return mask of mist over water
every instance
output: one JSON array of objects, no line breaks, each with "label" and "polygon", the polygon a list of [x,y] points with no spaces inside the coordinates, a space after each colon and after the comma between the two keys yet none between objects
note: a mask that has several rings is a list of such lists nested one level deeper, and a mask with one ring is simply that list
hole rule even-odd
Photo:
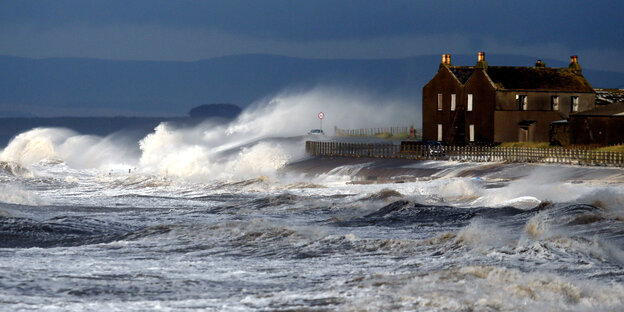
[{"label": "mist over water", "polygon": [[[125,138],[113,135],[105,138],[78,134],[70,130],[54,128],[38,128],[21,134],[12,140],[0,155],[0,160],[14,162],[28,167],[43,160],[64,161],[70,168],[112,170],[126,168],[137,168],[143,172],[169,176],[184,177],[206,181],[213,179],[247,178],[270,173],[284,166],[287,162],[304,157],[302,147],[305,134],[311,129],[320,128],[320,122],[316,115],[323,110],[326,116],[324,127],[327,133],[333,132],[334,125],[344,128],[386,126],[386,120],[395,120],[404,126],[414,122],[410,116],[416,116],[414,104],[403,100],[373,95],[360,91],[348,91],[337,88],[319,87],[308,90],[300,91],[286,91],[254,103],[235,120],[227,124],[207,121],[195,127],[178,127],[165,123],[160,124],[151,134],[137,142],[131,142]],[[378,108],[383,103],[383,109]]]},{"label": "mist over water", "polygon": [[412,102],[331,88],[284,92],[261,101],[244,111],[239,118],[227,124],[208,121],[192,128],[163,123],[147,136],[138,140],[118,133],[107,137],[86,136],[66,129],[39,128],[20,134],[0,152],[0,311],[56,310],[85,311],[203,310],[226,311],[257,310],[450,311],[619,311],[624,304],[624,178],[621,168],[593,168],[566,166],[425,161],[402,162],[367,159],[308,159],[304,153],[305,132],[320,127],[316,115],[321,110],[328,116],[322,127],[330,134],[334,125],[344,128],[387,126],[387,119],[409,125],[406,115],[415,108]]}]

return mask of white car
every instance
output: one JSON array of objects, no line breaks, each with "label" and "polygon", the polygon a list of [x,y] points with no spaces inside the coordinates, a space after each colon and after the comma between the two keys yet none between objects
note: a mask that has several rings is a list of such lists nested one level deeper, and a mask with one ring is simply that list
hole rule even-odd
[{"label": "white car", "polygon": [[313,129],[308,132],[308,135],[324,135],[324,133],[322,129]]}]

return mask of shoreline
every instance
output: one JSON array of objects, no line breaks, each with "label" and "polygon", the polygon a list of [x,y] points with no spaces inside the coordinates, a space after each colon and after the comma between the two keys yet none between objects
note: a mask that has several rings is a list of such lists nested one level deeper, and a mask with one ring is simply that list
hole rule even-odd
[{"label": "shoreline", "polygon": [[397,183],[401,183],[454,177],[506,181],[516,180],[541,172],[559,175],[563,182],[576,183],[592,183],[601,184],[624,183],[624,169],[617,167],[605,167],[570,165],[534,163],[480,162],[447,161],[441,160],[415,160],[397,159],[330,157],[312,157],[288,164],[284,169],[310,175],[330,174],[352,176],[352,184]]}]

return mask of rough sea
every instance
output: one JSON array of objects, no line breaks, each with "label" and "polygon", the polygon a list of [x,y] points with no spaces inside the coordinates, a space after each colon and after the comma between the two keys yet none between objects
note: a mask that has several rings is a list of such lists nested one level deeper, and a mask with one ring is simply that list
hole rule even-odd
[{"label": "rough sea", "polygon": [[[615,168],[519,164],[354,159],[308,159],[303,153],[305,137],[265,137],[249,140],[235,124],[218,129],[210,125],[193,129],[173,129],[161,124],[152,134],[137,141],[118,135],[105,138],[81,135],[64,129],[35,129],[17,136],[0,153],[0,311],[400,311],[622,311],[624,307],[624,170]],[[215,138],[215,130],[230,134],[227,139]]]}]

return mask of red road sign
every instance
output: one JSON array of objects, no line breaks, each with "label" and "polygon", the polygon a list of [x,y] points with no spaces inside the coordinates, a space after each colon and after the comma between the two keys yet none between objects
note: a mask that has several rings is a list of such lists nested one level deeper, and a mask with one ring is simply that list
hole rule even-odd
[{"label": "red road sign", "polygon": [[324,119],[325,117],[325,116],[323,112],[319,112],[321,113],[318,113],[318,118],[320,119]]}]

